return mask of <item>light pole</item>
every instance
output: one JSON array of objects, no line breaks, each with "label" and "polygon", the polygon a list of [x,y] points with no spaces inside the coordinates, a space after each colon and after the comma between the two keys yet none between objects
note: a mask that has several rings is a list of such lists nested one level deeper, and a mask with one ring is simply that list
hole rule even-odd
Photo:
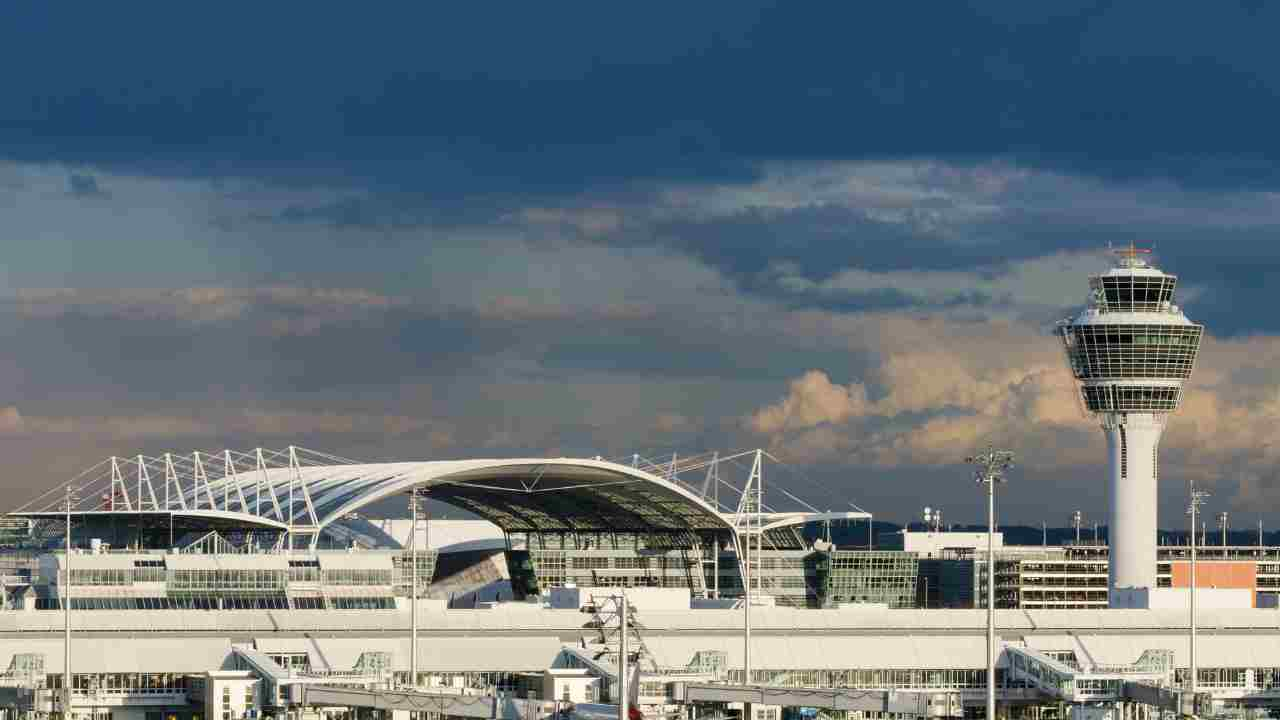
[{"label": "light pole", "polygon": [[68,720],[71,716],[73,685],[71,671],[71,621],[70,616],[71,594],[71,562],[72,544],[71,519],[73,500],[72,488],[69,484],[66,488],[65,507],[66,532],[65,537],[65,578],[63,598],[64,624],[64,663],[63,686],[63,720]]},{"label": "light pole", "polygon": [[1228,529],[1228,511],[1221,511],[1218,516],[1218,523],[1222,533],[1222,545],[1225,549],[1227,545]]},{"label": "light pole", "polygon": [[1078,510],[1073,513],[1073,523],[1075,530],[1075,539],[1076,545],[1079,545],[1081,541],[1081,535],[1082,515],[1081,511]]},{"label": "light pole", "polygon": [[617,667],[618,671],[618,708],[618,720],[629,720],[629,711],[628,662],[629,658],[628,635],[628,604],[624,586],[615,600],[619,613],[619,651]]},{"label": "light pole", "polygon": [[1205,498],[1209,496],[1208,492],[1195,490],[1192,481],[1189,506],[1187,512],[1190,517],[1191,540],[1190,555],[1189,623],[1190,634],[1189,641],[1190,646],[1189,661],[1189,684],[1192,706],[1192,714],[1194,714],[1194,706],[1197,689],[1198,674],[1196,656],[1196,607],[1195,602],[1197,545],[1195,535],[1196,517]]},{"label": "light pole", "polygon": [[417,680],[417,630],[418,562],[417,543],[416,539],[418,498],[415,490],[410,490],[409,499],[411,514],[410,543],[410,598],[411,620],[411,645],[409,679],[409,686],[410,690],[416,690]]},{"label": "light pole", "polygon": [[987,693],[986,716],[987,720],[995,720],[995,625],[994,600],[995,568],[994,545],[994,488],[997,483],[1007,482],[1004,473],[1012,468],[1014,456],[1011,451],[995,450],[990,444],[985,453],[966,458],[966,462],[975,466],[974,478],[977,483],[986,485],[988,502],[987,609],[987,635],[986,639],[987,661]]}]

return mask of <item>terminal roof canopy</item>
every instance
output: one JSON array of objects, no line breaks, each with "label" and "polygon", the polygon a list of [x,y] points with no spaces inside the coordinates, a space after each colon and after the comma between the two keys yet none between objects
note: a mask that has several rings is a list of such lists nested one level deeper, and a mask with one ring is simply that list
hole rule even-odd
[{"label": "terminal roof canopy", "polygon": [[[653,473],[605,460],[569,458],[485,459],[419,462],[359,463],[298,448],[283,450],[111,458],[85,474],[74,487],[73,513],[101,515],[171,515],[315,532],[374,503],[415,491],[471,512],[510,532],[676,532],[729,530],[732,524],[692,490]],[[66,510],[62,485],[12,514],[29,517],[56,517]]]}]

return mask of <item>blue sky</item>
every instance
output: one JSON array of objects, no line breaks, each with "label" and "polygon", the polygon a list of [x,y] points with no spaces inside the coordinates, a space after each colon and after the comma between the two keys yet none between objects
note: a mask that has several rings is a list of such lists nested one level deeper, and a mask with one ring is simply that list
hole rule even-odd
[{"label": "blue sky", "polygon": [[1162,449],[1162,519],[1179,524],[1188,478],[1214,486],[1214,504],[1250,520],[1280,497],[1271,431],[1280,412],[1280,316],[1272,310],[1271,280],[1280,274],[1279,56],[1267,33],[1280,19],[1273,4],[960,3],[828,8],[740,2],[697,4],[421,7],[371,10],[330,2],[299,8],[230,3],[214,7],[21,5],[0,11],[0,65],[9,69],[0,103],[0,302],[0,448],[7,460],[0,499],[12,503],[111,454],[294,443],[362,459],[768,447],[793,465],[793,492],[832,508],[849,499],[899,521],[932,503],[957,521],[977,518],[979,501],[957,460],[988,439],[1016,448],[1024,463],[1003,504],[1009,519],[1063,524],[1077,506],[1101,520],[1104,506],[1102,434],[1078,413],[1050,328],[1083,300],[1087,274],[1106,267],[1107,244],[1151,244],[1162,267],[1181,276],[1180,300],[1210,334],[1184,412],[1172,422]]}]

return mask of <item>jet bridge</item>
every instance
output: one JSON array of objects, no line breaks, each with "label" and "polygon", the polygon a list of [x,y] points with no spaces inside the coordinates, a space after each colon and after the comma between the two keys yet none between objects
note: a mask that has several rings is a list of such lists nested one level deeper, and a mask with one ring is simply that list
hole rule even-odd
[{"label": "jet bridge", "polygon": [[1173,652],[1169,650],[1146,650],[1135,663],[1121,665],[1097,663],[1080,663],[1073,658],[1059,658],[1022,645],[1006,644],[1003,649],[1008,655],[1011,678],[1034,687],[1049,697],[1068,703],[1139,702],[1163,707],[1172,701]]}]

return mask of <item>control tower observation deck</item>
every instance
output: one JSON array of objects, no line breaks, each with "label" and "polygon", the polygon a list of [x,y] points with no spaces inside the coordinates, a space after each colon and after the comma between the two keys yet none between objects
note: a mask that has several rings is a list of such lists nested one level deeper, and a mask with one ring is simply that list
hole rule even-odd
[{"label": "control tower observation deck", "polygon": [[1150,265],[1143,256],[1151,251],[1131,247],[1117,252],[1119,262],[1107,272],[1090,278],[1089,305],[1078,314],[1058,325],[1070,369],[1079,383],[1084,407],[1099,420],[1108,444],[1110,576],[1110,588],[1156,588],[1158,445],[1169,416],[1180,406],[1184,381],[1191,377],[1204,327],[1190,321],[1173,301],[1177,278]]}]

